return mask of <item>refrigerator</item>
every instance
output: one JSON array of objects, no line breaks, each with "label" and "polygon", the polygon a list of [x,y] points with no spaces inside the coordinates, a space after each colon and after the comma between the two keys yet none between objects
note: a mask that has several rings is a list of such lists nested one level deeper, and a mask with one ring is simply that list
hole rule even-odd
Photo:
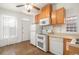
[{"label": "refrigerator", "polygon": [[40,28],[38,24],[31,24],[31,32],[30,36],[31,34],[30,39],[30,43],[36,46],[36,42],[37,34],[41,33],[40,32]]}]

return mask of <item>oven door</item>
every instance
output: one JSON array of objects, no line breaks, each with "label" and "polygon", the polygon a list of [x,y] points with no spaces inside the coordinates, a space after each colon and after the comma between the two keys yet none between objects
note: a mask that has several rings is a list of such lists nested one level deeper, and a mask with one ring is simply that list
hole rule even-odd
[{"label": "oven door", "polygon": [[48,43],[46,36],[44,35],[38,35],[37,37],[36,46],[42,50],[46,52],[48,51],[48,47],[47,49],[48,46],[48,44],[47,41]]}]

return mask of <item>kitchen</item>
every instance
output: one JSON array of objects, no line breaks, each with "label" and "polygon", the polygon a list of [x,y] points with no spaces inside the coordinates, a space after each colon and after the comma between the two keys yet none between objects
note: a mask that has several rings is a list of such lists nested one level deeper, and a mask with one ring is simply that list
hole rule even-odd
[{"label": "kitchen", "polygon": [[[28,3],[2,3],[4,4],[0,4],[0,25],[1,23],[0,28],[1,28],[0,31],[0,55],[12,55],[10,54],[17,55],[79,55],[79,9],[78,7],[79,3],[32,3],[34,4]],[[6,7],[9,6],[9,8]]]},{"label": "kitchen", "polygon": [[[78,27],[79,23],[78,24],[79,19],[78,21],[79,16],[78,11],[79,13],[78,8],[74,8],[79,4],[65,4],[59,3],[61,4],[48,4],[41,9],[37,14],[36,16],[35,14],[35,20],[34,20],[35,22],[33,23],[37,25],[31,25],[34,26],[38,26],[34,28],[38,29],[36,30],[40,30],[36,32],[35,37],[32,37],[33,40],[30,41],[32,42],[35,38],[35,42],[31,43],[33,44],[37,47],[46,52],[48,51],[55,54],[60,55],[70,55],[79,54],[79,43],[78,45],[79,41],[78,42],[79,38],[78,35],[79,37],[78,29],[79,31],[79,25]],[[37,28],[38,27],[40,28]]]}]

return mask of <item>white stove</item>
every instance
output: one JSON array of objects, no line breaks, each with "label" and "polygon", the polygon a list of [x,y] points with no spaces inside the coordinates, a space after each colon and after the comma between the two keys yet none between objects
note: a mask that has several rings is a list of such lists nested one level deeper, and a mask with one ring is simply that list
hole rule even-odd
[{"label": "white stove", "polygon": [[37,36],[36,45],[37,47],[46,52],[48,51],[48,36],[43,34],[38,34]]}]

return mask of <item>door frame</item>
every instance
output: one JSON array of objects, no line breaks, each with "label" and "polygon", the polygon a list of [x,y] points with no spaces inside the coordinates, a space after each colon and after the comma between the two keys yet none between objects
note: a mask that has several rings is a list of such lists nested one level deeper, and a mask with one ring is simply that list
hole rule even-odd
[{"label": "door frame", "polygon": [[22,41],[24,41],[23,38],[23,22],[29,22],[31,21],[23,20],[22,21]]}]

